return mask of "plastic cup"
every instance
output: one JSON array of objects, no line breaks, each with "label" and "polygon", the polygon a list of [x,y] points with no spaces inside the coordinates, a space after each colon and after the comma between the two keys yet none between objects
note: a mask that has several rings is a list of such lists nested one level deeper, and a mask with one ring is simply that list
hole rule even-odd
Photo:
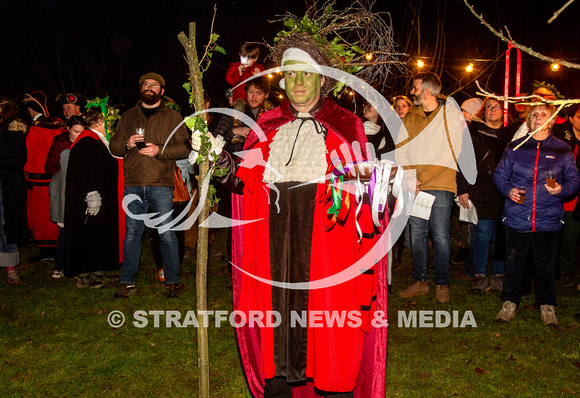
[{"label": "plastic cup", "polygon": [[527,188],[525,187],[519,186],[515,188],[520,196],[520,199],[515,203],[522,204],[523,204],[525,200],[525,196],[527,191]]},{"label": "plastic cup", "polygon": [[547,172],[546,173],[546,184],[551,188],[555,188],[556,186],[556,177],[557,173],[554,171],[549,171]]}]

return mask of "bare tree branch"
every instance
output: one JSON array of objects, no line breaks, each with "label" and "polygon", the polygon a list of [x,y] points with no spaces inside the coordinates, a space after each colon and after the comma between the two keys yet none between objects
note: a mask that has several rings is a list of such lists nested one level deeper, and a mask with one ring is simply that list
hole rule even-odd
[{"label": "bare tree branch", "polygon": [[[544,55],[533,50],[529,47],[524,46],[511,39],[511,37],[507,37],[500,31],[495,30],[483,17],[482,14],[477,14],[472,6],[465,0],[463,1],[469,9],[481,22],[485,26],[495,35],[505,42],[510,43],[515,47],[534,57],[538,58],[548,62],[557,63],[562,66],[573,69],[580,69],[580,64],[557,59]],[[510,36],[509,31],[508,32],[508,36]]]},{"label": "bare tree branch", "polygon": [[553,22],[568,6],[574,2],[574,0],[569,0],[565,5],[555,12],[551,18],[549,19],[547,23],[549,24]]},{"label": "bare tree branch", "polygon": [[[518,149],[524,143],[536,132],[541,130],[543,128],[552,120],[557,117],[558,113],[565,107],[575,103],[580,103],[580,99],[573,99],[547,100],[538,95],[534,95],[515,97],[497,95],[483,90],[478,81],[475,82],[479,90],[476,94],[483,96],[494,98],[498,101],[507,101],[511,103],[515,103],[518,102],[524,105],[538,105],[538,100],[546,104],[550,104],[558,107],[556,111],[544,124],[537,129],[529,132],[527,138],[521,143],[514,148],[514,151]],[[522,100],[526,100],[528,101],[520,102]]]}]

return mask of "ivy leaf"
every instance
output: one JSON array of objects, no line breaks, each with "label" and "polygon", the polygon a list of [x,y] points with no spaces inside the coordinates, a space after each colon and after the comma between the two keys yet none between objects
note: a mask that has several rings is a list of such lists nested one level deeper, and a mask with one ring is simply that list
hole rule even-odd
[{"label": "ivy leaf", "polygon": [[184,120],[185,123],[188,128],[193,131],[194,130],[195,122],[194,118],[190,117],[186,117]]},{"label": "ivy leaf", "polygon": [[223,167],[225,168],[220,168],[214,169],[213,175],[217,177],[224,177],[229,171],[230,170],[229,167]]},{"label": "ivy leaf", "polygon": [[[330,49],[335,52],[339,53],[343,51],[344,51],[345,47],[343,44],[338,44],[336,45],[331,45]],[[338,54],[341,55],[343,54]]]},{"label": "ivy leaf", "polygon": [[337,82],[336,86],[333,93],[335,95],[333,96],[337,96],[340,92],[344,86],[344,82]]},{"label": "ivy leaf", "polygon": [[182,85],[182,86],[186,91],[187,93],[191,95],[192,90],[192,86],[191,82],[187,82]]},{"label": "ivy leaf", "polygon": [[296,21],[292,18],[290,18],[286,20],[285,19],[284,24],[285,26],[292,29],[293,28],[295,27],[296,23]]},{"label": "ivy leaf", "polygon": [[356,73],[362,70],[365,67],[362,65],[357,65],[352,67],[352,73]]},{"label": "ivy leaf", "polygon": [[339,37],[335,37],[330,43],[331,46],[337,45],[340,39]]},{"label": "ivy leaf", "polygon": [[224,48],[220,46],[216,46],[215,49],[215,51],[219,52],[223,54],[226,54],[226,52]]},{"label": "ivy leaf", "polygon": [[216,42],[219,39],[220,35],[216,34],[217,33],[213,33],[210,35],[210,39],[212,42]]},{"label": "ivy leaf", "polygon": [[324,12],[325,14],[329,14],[332,13],[333,9],[331,6],[329,6],[325,8]]},{"label": "ivy leaf", "polygon": [[356,52],[360,54],[364,54],[365,52],[358,47],[359,46],[354,45],[350,47],[352,48],[351,49]]}]

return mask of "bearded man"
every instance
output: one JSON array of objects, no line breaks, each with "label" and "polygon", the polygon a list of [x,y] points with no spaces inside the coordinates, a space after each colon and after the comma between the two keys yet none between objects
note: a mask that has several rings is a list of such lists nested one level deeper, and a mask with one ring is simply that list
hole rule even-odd
[{"label": "bearded man", "polygon": [[[384,396],[384,365],[386,346],[386,329],[370,326],[377,308],[387,311],[382,259],[373,256],[378,234],[372,224],[369,207],[363,204],[358,215],[355,194],[328,183],[329,175],[345,173],[341,165],[348,163],[346,159],[366,159],[366,151],[353,143],[357,142],[365,149],[366,138],[361,120],[326,97],[335,83],[322,75],[321,66],[331,65],[327,55],[309,36],[300,36],[287,41],[272,58],[284,67],[284,79],[280,82],[290,100],[263,114],[246,139],[244,160],[238,165],[227,152],[222,151],[217,165],[230,168],[230,173],[219,181],[233,192],[233,218],[248,221],[246,225],[233,228],[234,308],[246,316],[246,326],[236,328],[242,361],[250,388],[255,396],[278,397],[304,396],[329,395],[335,397]],[[332,279],[355,264],[356,272],[345,281],[332,282],[315,289],[322,279]],[[345,322],[334,323],[320,314],[342,318]],[[249,320],[257,314],[263,321],[257,324]],[[329,214],[330,207],[343,209]],[[364,255],[368,261],[359,262]]]},{"label": "bearded man", "polygon": [[[168,214],[160,226],[172,221],[175,160],[186,158],[190,151],[189,137],[180,115],[174,110],[168,107],[162,99],[165,82],[164,78],[156,73],[147,73],[140,78],[140,99],[135,107],[125,112],[119,122],[117,129],[110,142],[110,150],[113,155],[124,158],[125,188],[124,195],[137,195],[140,200],[132,200],[128,206],[128,211],[135,215],[147,214],[149,206],[153,212],[158,213],[161,220]],[[145,221],[126,214],[126,232],[123,248],[123,263],[119,289],[115,294],[116,298],[127,297],[136,291],[135,278],[138,271],[141,249],[141,240]],[[180,266],[177,240],[174,232],[170,230],[159,234],[168,297],[179,297],[179,278]]]}]

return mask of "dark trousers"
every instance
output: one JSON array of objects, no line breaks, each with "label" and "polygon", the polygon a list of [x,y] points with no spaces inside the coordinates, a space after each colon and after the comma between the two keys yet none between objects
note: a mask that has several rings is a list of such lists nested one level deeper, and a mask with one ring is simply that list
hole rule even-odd
[{"label": "dark trousers", "polygon": [[501,298],[504,301],[511,301],[519,305],[522,291],[522,277],[529,248],[532,247],[534,255],[533,260],[533,264],[536,275],[536,302],[538,306],[546,304],[552,305],[556,305],[555,290],[555,269],[557,250],[557,232],[521,232],[506,227],[507,249],[504,282]]},{"label": "dark trousers", "polygon": [[64,228],[59,227],[59,231],[56,250],[55,253],[55,270],[62,271],[64,270],[65,251],[64,246]]},{"label": "dark trousers", "polygon": [[[292,398],[292,386],[286,382],[286,379],[282,377],[276,377],[274,378],[265,380],[264,394],[264,398]],[[316,390],[316,392],[318,395],[326,397],[326,396],[334,398],[353,398],[354,396],[353,392],[339,393],[329,393]]]}]

